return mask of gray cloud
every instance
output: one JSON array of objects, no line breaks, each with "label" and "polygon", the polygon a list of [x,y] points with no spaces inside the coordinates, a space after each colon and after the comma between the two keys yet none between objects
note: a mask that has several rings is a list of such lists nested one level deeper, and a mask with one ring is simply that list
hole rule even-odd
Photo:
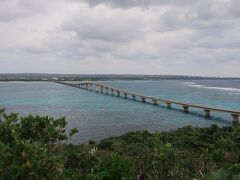
[{"label": "gray cloud", "polygon": [[59,2],[61,2],[64,0],[58,0],[60,1],[54,0],[49,1],[43,0],[44,1],[36,0],[0,0],[1,5],[0,8],[0,22],[3,21],[9,21],[24,18],[38,14],[45,13],[49,10]]},{"label": "gray cloud", "polygon": [[132,73],[155,74],[182,74],[216,76],[240,76],[239,70],[240,64],[239,54],[240,50],[240,27],[239,0],[233,0],[139,0],[100,0],[54,0],[50,1],[44,0],[0,0],[1,4],[0,9],[0,72],[49,72],[72,73]]},{"label": "gray cloud", "polygon": [[[187,5],[188,6],[193,4],[199,1],[197,0],[85,0],[85,2],[92,6],[97,6],[95,5],[103,4],[108,5],[112,7],[126,8],[137,7],[146,7],[158,5],[172,5],[183,6]],[[75,0],[73,1],[77,1],[79,0]]]}]

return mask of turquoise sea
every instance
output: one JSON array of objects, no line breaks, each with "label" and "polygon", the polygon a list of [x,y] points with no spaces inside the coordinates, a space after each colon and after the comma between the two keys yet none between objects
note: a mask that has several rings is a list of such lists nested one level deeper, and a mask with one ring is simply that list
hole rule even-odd
[{"label": "turquoise sea", "polygon": [[[201,127],[209,126],[212,124],[217,124],[221,126],[227,126],[231,124],[231,118],[230,114],[218,113],[212,113],[213,117],[210,119],[205,119],[201,110],[189,109],[192,113],[183,113],[181,107],[174,106],[172,111],[168,109],[163,105],[156,106],[148,104],[101,94],[50,82],[0,82],[0,107],[5,107],[7,112],[18,112],[20,115],[35,114],[47,115],[55,117],[60,117],[65,116],[69,123],[68,128],[75,127],[79,129],[79,133],[73,138],[73,143],[84,143],[91,139],[97,140],[111,136],[115,136],[123,134],[130,131],[141,130],[157,131],[170,130],[189,125]],[[150,96],[181,101],[186,102],[216,107],[236,110],[240,111],[240,80],[190,80],[186,81],[182,80],[161,80],[157,81],[109,81],[101,82],[120,88]]]}]

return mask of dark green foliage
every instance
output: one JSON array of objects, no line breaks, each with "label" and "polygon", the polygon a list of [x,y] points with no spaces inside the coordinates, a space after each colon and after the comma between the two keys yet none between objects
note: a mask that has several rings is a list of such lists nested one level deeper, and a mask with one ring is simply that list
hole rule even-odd
[{"label": "dark green foliage", "polygon": [[95,141],[91,140],[89,140],[89,145],[95,145],[97,143]]},{"label": "dark green foliage", "polygon": [[[12,114],[8,115],[0,108],[0,179],[104,179],[133,179],[133,172],[131,164],[126,160],[122,160],[119,156],[115,154],[111,157],[106,158],[105,156],[96,152],[95,142],[91,141],[89,148],[81,145],[64,144],[63,141],[68,139],[66,132],[66,123],[65,118],[55,119],[47,117],[35,116],[30,115],[19,119],[17,114]],[[68,136],[71,137],[77,132],[77,129],[71,129]],[[101,173],[106,173],[105,177]]]},{"label": "dark green foliage", "polygon": [[26,117],[18,118],[18,114],[9,114],[4,113],[4,109],[0,109],[0,179],[83,179],[110,180],[151,179],[207,179],[240,179],[240,126],[234,127],[219,127],[215,125],[208,128],[195,128],[188,126],[174,131],[166,132],[150,133],[146,131],[131,132],[119,137],[102,140],[98,143],[90,140],[88,145],[79,145],[67,144],[67,139],[72,137],[77,131],[77,129],[71,129],[67,134],[65,118],[55,119],[48,117],[34,116],[30,115]]},{"label": "dark green foliage", "polygon": [[205,178],[208,180],[239,180],[240,178],[240,165],[238,164],[237,164],[227,167],[222,168],[219,170],[213,173],[214,174]]},{"label": "dark green foliage", "polygon": [[32,141],[40,141],[44,143],[53,143],[59,141],[68,139],[65,133],[65,127],[67,123],[66,124],[65,118],[62,118],[55,120],[52,118],[47,117],[49,116],[44,117],[36,116],[29,115],[29,116],[21,118],[19,123],[21,131],[20,133],[21,139],[29,139]]},{"label": "dark green foliage", "polygon": [[[214,173],[217,170],[227,165],[232,165],[239,162],[240,154],[240,139],[240,127],[225,127],[219,128],[218,126],[214,125],[208,128],[193,128],[189,126],[173,131],[156,133],[152,134],[145,131],[127,133],[127,134],[120,137],[103,140],[99,143],[99,148],[109,152],[116,152],[133,163],[135,171],[135,175],[140,174],[146,179],[202,179],[207,175]],[[138,168],[142,166],[142,170]]]},{"label": "dark green foliage", "polygon": [[[60,142],[67,139],[65,131],[66,122],[64,118],[54,120],[53,118],[36,116],[29,115],[29,116],[18,119],[17,114],[13,114],[8,115],[1,109],[0,120],[1,118],[0,127],[0,177],[4,179],[33,179],[46,178],[50,179],[59,177],[63,174],[64,168],[64,160],[59,149],[61,149],[62,145]],[[73,133],[77,132],[75,130]]]},{"label": "dark green foliage", "polygon": [[91,179],[98,180],[103,180],[101,179],[108,180],[133,180],[134,178],[133,168],[131,164],[127,161],[120,158],[121,157],[114,153],[110,157],[103,162],[96,168],[95,172],[90,175]]},{"label": "dark green foliage", "polygon": [[100,149],[113,150],[112,145],[112,144],[111,140],[103,139],[105,140],[101,140],[98,146]]}]

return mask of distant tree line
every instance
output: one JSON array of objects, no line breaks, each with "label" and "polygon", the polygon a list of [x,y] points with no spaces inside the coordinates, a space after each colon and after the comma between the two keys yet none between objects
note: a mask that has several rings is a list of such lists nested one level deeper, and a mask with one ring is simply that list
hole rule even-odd
[{"label": "distant tree line", "polygon": [[0,74],[0,81],[50,81],[54,80],[65,81],[82,81],[86,80],[93,81],[117,80],[191,80],[212,79],[216,79],[214,80],[221,79],[236,79],[240,80],[240,78],[228,77],[230,78],[210,77],[193,76],[177,75],[139,75],[119,74],[54,74],[34,73],[8,73],[6,74]]}]

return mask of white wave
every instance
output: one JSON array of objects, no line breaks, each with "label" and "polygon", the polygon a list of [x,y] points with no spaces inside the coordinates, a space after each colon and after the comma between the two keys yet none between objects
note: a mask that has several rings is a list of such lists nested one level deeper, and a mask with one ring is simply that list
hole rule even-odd
[{"label": "white wave", "polygon": [[195,83],[193,84],[188,84],[190,83],[187,84],[185,83],[187,86],[199,88],[209,89],[218,90],[231,92],[240,93],[240,89],[239,88],[235,88],[223,87],[213,87],[204,85],[200,85]]},{"label": "white wave", "polygon": [[209,89],[214,89],[226,91],[236,92],[240,92],[240,89],[236,88],[231,88],[217,87],[205,87]]},{"label": "white wave", "polygon": [[205,85],[200,85],[197,84],[193,85],[188,85],[192,87],[203,88],[207,88],[207,86]]},{"label": "white wave", "polygon": [[197,83],[191,82],[186,82],[183,84],[188,85],[195,85]]}]

